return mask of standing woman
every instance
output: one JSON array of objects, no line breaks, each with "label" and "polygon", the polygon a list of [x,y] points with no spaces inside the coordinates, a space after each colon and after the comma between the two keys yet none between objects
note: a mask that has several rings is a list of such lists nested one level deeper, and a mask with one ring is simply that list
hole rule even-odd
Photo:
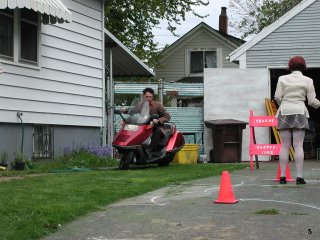
[{"label": "standing woman", "polygon": [[289,150],[292,142],[293,142],[294,152],[294,157],[296,164],[296,169],[297,173],[296,184],[307,184],[302,176],[304,157],[303,145],[305,134],[305,129],[309,129],[308,121],[309,113],[305,105],[305,100],[307,99],[310,106],[314,108],[320,108],[320,101],[316,97],[315,91],[312,79],[303,75],[302,72],[306,70],[306,64],[304,58],[300,56],[296,56],[289,59],[288,66],[291,74],[286,75],[279,77],[274,98],[277,102],[279,106],[276,116],[278,119],[278,128],[280,134],[282,145],[279,156],[280,160],[280,169],[281,171],[280,184],[285,184],[287,183],[285,175],[287,165],[289,158]]}]

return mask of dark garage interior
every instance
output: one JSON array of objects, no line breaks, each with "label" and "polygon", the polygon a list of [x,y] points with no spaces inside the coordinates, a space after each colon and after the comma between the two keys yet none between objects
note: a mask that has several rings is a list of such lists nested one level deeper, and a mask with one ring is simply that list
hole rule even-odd
[{"label": "dark garage interior", "polygon": [[[307,130],[306,133],[304,144],[305,155],[305,159],[313,159],[317,157],[317,153],[316,149],[320,147],[320,109],[315,109],[308,106],[306,100],[306,105],[308,109],[310,115],[309,124],[310,130]],[[270,69],[271,95],[271,99],[274,99],[274,95],[279,77],[283,75],[290,74],[290,72],[286,69]],[[320,101],[320,68],[308,68],[303,74],[313,79],[316,95]],[[272,134],[272,136],[272,143],[276,142]]]}]

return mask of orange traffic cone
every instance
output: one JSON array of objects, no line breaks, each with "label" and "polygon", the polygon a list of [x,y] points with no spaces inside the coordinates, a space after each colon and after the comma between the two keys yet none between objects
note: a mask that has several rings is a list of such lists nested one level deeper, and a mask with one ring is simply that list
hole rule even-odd
[{"label": "orange traffic cone", "polygon": [[233,204],[238,202],[237,198],[236,200],[232,189],[232,187],[229,172],[227,171],[223,171],[222,174],[221,178],[220,189],[218,197],[218,199],[213,202],[216,203],[220,203]]},{"label": "orange traffic cone", "polygon": [[[287,182],[293,182],[295,181],[291,176],[289,164],[287,164],[286,169],[286,178]],[[274,180],[275,182],[279,182],[280,181],[281,173],[280,164],[278,164],[277,176]]]}]

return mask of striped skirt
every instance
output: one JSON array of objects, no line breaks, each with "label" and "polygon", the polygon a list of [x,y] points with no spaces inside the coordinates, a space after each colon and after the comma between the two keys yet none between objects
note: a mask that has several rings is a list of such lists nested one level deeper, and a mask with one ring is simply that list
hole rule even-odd
[{"label": "striped skirt", "polygon": [[309,129],[308,118],[304,115],[300,114],[290,115],[286,115],[284,116],[279,113],[278,120],[278,124],[277,128],[278,130],[291,129],[293,128],[298,129]]}]

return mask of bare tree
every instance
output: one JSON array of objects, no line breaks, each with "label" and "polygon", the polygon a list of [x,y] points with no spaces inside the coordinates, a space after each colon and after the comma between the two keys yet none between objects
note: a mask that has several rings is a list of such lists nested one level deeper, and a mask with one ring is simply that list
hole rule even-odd
[{"label": "bare tree", "polygon": [[267,26],[271,24],[282,16],[302,1],[303,0],[231,0],[230,3],[231,14],[230,21],[230,26],[233,32],[237,35],[239,35],[243,38],[250,36],[259,32]]}]

